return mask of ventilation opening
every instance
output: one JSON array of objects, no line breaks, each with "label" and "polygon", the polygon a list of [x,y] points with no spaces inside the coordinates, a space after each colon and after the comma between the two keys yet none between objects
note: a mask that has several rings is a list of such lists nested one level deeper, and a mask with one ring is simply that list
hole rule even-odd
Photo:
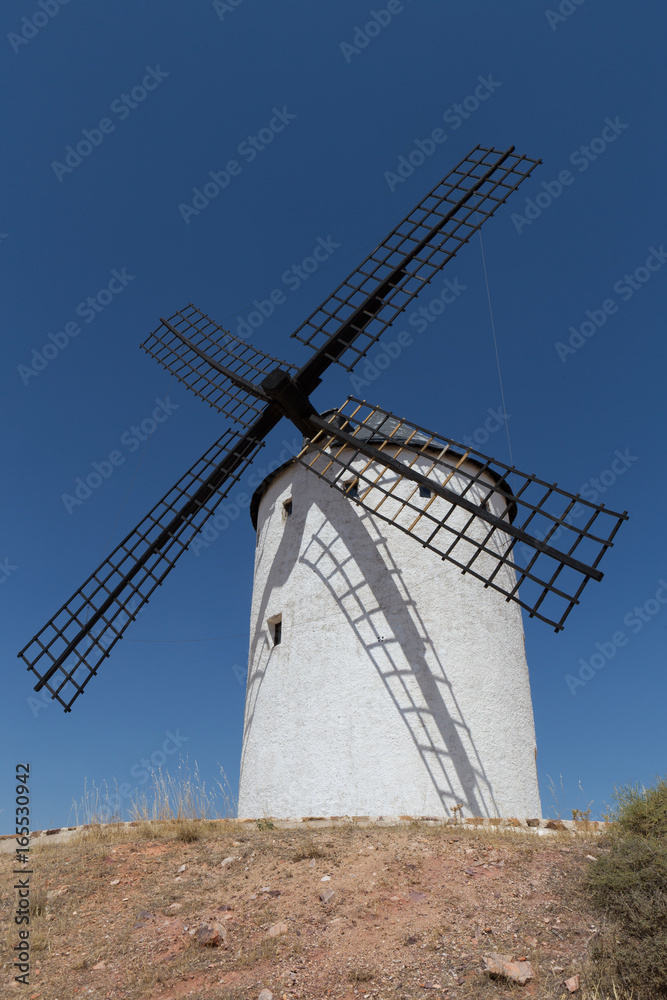
[{"label": "ventilation opening", "polygon": [[359,482],[358,477],[347,481],[343,483],[345,495],[351,498],[357,498],[359,493],[358,486]]},{"label": "ventilation opening", "polygon": [[271,617],[267,622],[272,643],[274,647],[282,643],[282,615]]},{"label": "ventilation opening", "polygon": [[292,515],[292,497],[283,502],[283,518],[286,519]]},{"label": "ventilation opening", "polygon": [[419,485],[419,497],[429,498],[432,496],[432,492],[429,488]]}]

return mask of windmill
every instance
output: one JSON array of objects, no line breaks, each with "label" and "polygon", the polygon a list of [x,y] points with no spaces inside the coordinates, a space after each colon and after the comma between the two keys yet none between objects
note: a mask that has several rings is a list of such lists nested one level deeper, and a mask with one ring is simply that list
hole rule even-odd
[{"label": "windmill", "polygon": [[[305,437],[299,456],[265,480],[252,500],[258,535],[239,810],[249,815],[448,813],[460,805],[476,814],[539,814],[532,712],[520,609],[560,630],[588,581],[603,578],[597,566],[627,514],[616,513],[353,397],[341,407],[319,415],[309,398],[331,364],[352,372],[398,316],[540,162],[514,152],[476,146],[292,335],[314,352],[301,368],[287,364],[230,335],[192,304],[161,322],[142,347],[190,390],[230,420],[231,425],[112,552],[18,655],[67,713],[125,631],[256,456],[269,432],[286,416]],[[275,607],[278,594],[293,615]]]}]

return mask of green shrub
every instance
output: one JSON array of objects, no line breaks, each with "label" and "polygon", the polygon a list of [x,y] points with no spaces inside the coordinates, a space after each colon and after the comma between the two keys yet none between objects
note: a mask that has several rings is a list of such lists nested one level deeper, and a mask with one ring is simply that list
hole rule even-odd
[{"label": "green shrub", "polygon": [[612,816],[614,827],[608,841],[608,849],[587,869],[585,881],[593,903],[605,917],[603,929],[594,946],[592,956],[598,966],[603,983],[608,987],[613,983],[620,983],[640,1000],[656,1000],[667,997],[667,781],[660,779],[654,787],[646,789],[631,785],[616,791],[617,808]]}]

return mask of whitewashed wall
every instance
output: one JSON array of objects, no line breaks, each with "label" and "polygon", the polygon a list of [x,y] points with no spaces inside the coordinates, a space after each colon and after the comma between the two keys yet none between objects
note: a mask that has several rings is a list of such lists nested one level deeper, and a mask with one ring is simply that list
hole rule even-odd
[{"label": "whitewashed wall", "polygon": [[[462,815],[538,817],[541,813],[535,762],[535,735],[520,608],[427,550],[399,530],[372,517],[299,464],[291,463],[269,483],[259,506],[249,665],[238,816],[451,815],[453,806],[463,805]],[[282,615],[282,643],[273,647],[269,619]],[[292,498],[292,516],[285,518],[282,502]],[[494,499],[494,513],[504,512]]]}]

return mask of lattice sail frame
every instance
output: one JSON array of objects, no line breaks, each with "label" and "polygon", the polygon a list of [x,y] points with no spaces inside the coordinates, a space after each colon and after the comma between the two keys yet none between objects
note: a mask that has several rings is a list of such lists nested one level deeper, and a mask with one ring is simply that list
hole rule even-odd
[{"label": "lattice sail frame", "polygon": [[[69,711],[102,662],[196,535],[255,457],[263,442],[257,441],[247,453],[236,455],[235,447],[239,442],[235,432],[228,430],[182,477],[123,540],[19,654],[44,687]],[[238,467],[225,476],[218,470],[221,462],[229,457],[238,459]],[[57,663],[52,677],[45,679]]]},{"label": "lattice sail frame", "polygon": [[330,357],[349,372],[365,356],[382,334],[423,288],[511,195],[541,161],[514,153],[512,147],[505,151],[476,146],[442,181],[438,183],[365,260],[291,336],[314,349],[326,351],[327,343],[346,323],[355,328],[368,324],[359,337],[339,356]]},{"label": "lattice sail frame", "polygon": [[[266,404],[267,398],[258,383],[278,366],[294,374],[296,367],[263,352],[226,331],[191,303],[186,308],[177,312],[167,320],[162,319],[160,325],[141,346],[145,351],[196,395],[211,406],[246,428],[260,415]],[[227,377],[198,354],[196,348],[229,372],[232,377]],[[192,347],[182,341],[175,331],[188,340]]]},{"label": "lattice sail frame", "polygon": [[[296,460],[369,513],[397,527],[424,546],[504,595],[559,632],[589,579],[602,577],[597,567],[627,514],[611,511],[459,443],[352,397],[328,418],[329,423],[353,436],[360,446],[367,444],[405,467],[402,474],[323,430],[304,446]],[[409,477],[424,477],[432,488],[431,497],[420,496],[420,483]],[[461,502],[472,502],[474,510],[465,510]],[[437,489],[452,491],[446,500]]]}]

